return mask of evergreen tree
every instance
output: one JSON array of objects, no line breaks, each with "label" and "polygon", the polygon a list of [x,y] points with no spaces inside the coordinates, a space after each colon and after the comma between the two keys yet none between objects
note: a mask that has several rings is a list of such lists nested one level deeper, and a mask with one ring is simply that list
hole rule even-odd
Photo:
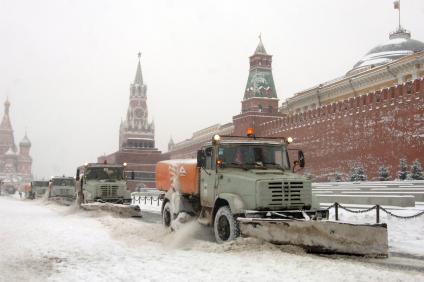
[{"label": "evergreen tree", "polygon": [[354,167],[351,172],[350,179],[352,181],[365,181],[366,179],[366,175],[365,177],[364,171],[362,167],[358,166],[359,167]]},{"label": "evergreen tree", "polygon": [[398,172],[398,176],[400,180],[404,180],[406,179],[408,174],[407,171],[408,166],[407,165],[406,160],[402,158],[401,160],[400,158],[400,164],[399,166],[400,170]]},{"label": "evergreen tree", "polygon": [[415,180],[423,180],[424,178],[424,176],[421,164],[419,160],[417,158],[413,163],[411,167],[411,178]]},{"label": "evergreen tree", "polygon": [[382,181],[388,181],[389,179],[389,173],[386,167],[384,166],[380,166],[378,172],[379,176],[379,180]]}]

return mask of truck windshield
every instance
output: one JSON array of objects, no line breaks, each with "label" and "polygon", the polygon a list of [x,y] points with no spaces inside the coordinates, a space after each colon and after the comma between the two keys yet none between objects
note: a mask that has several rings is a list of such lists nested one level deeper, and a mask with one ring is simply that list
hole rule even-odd
[{"label": "truck windshield", "polygon": [[123,170],[122,168],[110,167],[96,167],[94,168],[87,168],[86,173],[85,171],[86,179],[89,180],[122,180],[123,178]]},{"label": "truck windshield", "polygon": [[251,168],[274,169],[282,169],[284,170],[289,169],[289,164],[287,152],[285,147],[280,145],[250,145],[233,144],[229,145],[222,145],[219,149],[218,158],[221,162],[221,167],[239,167],[248,169]]},{"label": "truck windshield", "polygon": [[52,185],[57,186],[74,186],[75,184],[75,180],[73,179],[52,179]]},{"label": "truck windshield", "polygon": [[32,184],[33,187],[48,187],[49,183],[48,181],[33,181]]}]

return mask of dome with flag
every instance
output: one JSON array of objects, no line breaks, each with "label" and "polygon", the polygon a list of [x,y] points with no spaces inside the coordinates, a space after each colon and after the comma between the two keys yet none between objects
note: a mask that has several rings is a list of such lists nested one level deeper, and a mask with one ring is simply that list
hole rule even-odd
[{"label": "dome with flag", "polygon": [[379,66],[389,63],[393,61],[401,58],[424,50],[424,43],[420,41],[411,38],[411,33],[400,27],[399,26],[398,30],[390,34],[388,41],[375,47],[368,52],[362,59],[358,61],[348,73],[349,74],[353,74],[357,73]]}]

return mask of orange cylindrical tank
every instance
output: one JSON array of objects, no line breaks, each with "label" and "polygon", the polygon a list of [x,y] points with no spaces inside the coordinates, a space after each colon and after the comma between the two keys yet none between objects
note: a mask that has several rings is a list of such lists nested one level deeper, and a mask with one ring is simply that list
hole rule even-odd
[{"label": "orange cylindrical tank", "polygon": [[158,190],[165,191],[172,189],[183,194],[195,195],[199,195],[199,170],[196,165],[197,165],[197,161],[194,159],[183,159],[181,160],[171,160],[161,161],[157,163],[156,168],[156,186]]}]

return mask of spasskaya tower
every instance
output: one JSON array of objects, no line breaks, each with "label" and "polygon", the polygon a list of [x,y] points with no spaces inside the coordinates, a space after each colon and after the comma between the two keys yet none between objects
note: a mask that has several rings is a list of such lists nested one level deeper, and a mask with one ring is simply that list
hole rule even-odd
[{"label": "spasskaya tower", "polygon": [[155,148],[154,133],[154,123],[148,121],[147,94],[146,96],[147,89],[147,85],[144,84],[143,79],[140,60],[142,54],[138,52],[138,61],[136,73],[134,81],[130,86],[130,91],[129,104],[125,121],[120,122],[119,149]]}]

